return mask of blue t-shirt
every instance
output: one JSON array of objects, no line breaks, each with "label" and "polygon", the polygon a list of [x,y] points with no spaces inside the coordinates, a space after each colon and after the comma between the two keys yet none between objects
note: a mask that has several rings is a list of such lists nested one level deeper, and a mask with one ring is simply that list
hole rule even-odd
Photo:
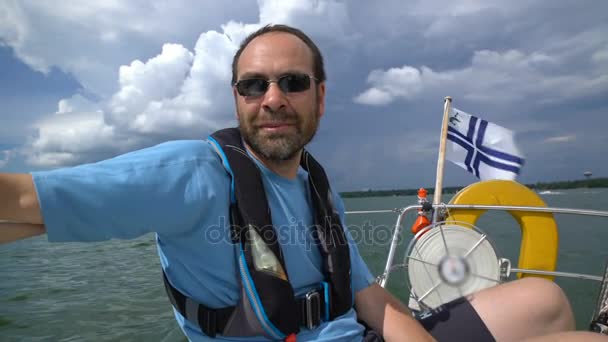
[{"label": "blue t-shirt", "polygon": [[[229,216],[228,211],[230,178],[221,164],[221,160],[208,141],[176,141],[129,153],[101,162],[52,171],[32,173],[39,199],[49,241],[93,241],[134,238],[150,232],[155,232],[161,264],[171,284],[184,294],[212,308],[235,305],[239,299],[239,279],[236,271],[234,247],[229,238]],[[258,162],[271,212],[273,223],[278,233],[291,283],[297,295],[303,295],[323,280],[321,256],[309,233],[313,223],[306,172],[300,168],[296,179],[290,180],[277,175]],[[357,321],[355,311],[351,309],[348,313],[313,330],[302,328],[297,341],[361,341],[363,328]],[[346,229],[350,243],[353,289],[357,292],[369,286],[374,280],[350,235]],[[176,319],[187,337],[193,341],[214,341],[202,333],[199,328],[174,310]],[[334,201],[344,223],[344,204],[335,192]],[[265,341],[263,337],[232,339],[240,341]]]}]

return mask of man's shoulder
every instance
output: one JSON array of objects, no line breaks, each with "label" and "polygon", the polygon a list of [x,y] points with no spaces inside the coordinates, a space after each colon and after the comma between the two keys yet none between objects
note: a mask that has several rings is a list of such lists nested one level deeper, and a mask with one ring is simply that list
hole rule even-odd
[{"label": "man's shoulder", "polygon": [[148,148],[151,152],[160,154],[161,155],[168,155],[172,156],[176,159],[185,159],[191,158],[205,159],[207,158],[216,159],[217,156],[213,148],[208,140],[199,139],[201,140],[174,140],[163,142],[149,148]]},{"label": "man's shoulder", "polygon": [[209,163],[213,164],[219,161],[219,158],[207,140],[172,140],[124,154],[115,158],[117,163],[126,162],[143,167],[158,166],[167,166],[175,164],[192,163]]},{"label": "man's shoulder", "polygon": [[204,174],[205,179],[223,180],[225,172],[222,165],[221,160],[215,151],[206,140],[173,140],[125,153],[112,158],[89,164],[84,164],[74,168],[68,168],[64,171],[58,170],[52,171],[57,174],[73,173],[71,174],[84,173],[90,176],[95,175],[102,177],[107,174],[120,175],[130,175],[137,174],[138,179],[142,182],[147,182],[146,178],[154,179],[160,177],[167,179],[183,180],[189,177],[195,179]]},{"label": "man's shoulder", "polygon": [[95,162],[82,164],[72,167],[66,167],[43,171],[31,172],[38,178],[42,177],[76,175],[84,173],[89,177],[94,175],[101,176],[108,174],[128,174],[136,172],[141,176],[157,173],[159,169],[172,170],[191,170],[203,168],[222,169],[221,160],[208,141],[204,140],[174,140],[160,143],[156,145],[138,149]]}]

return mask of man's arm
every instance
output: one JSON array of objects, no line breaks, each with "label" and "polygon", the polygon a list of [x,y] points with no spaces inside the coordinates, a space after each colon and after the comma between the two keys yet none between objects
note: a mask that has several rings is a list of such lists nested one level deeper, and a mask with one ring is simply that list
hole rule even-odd
[{"label": "man's arm", "polygon": [[375,283],[355,294],[355,307],[358,317],[374,330],[380,333],[387,342],[408,340],[409,341],[436,341],[428,333],[411,315],[408,309],[399,300],[394,297],[386,290],[379,285]]},{"label": "man's arm", "polygon": [[[33,181],[32,176],[28,174],[12,174],[0,173],[0,243],[10,242],[42,234],[46,231],[44,226],[42,225],[43,221]],[[11,222],[2,222],[2,220],[13,221]]]},{"label": "man's arm", "polygon": [[46,232],[44,225],[38,224],[14,223],[6,222],[0,222],[0,244],[4,243],[11,242],[43,234]]},{"label": "man's arm", "polygon": [[14,174],[0,173],[0,220],[5,220],[15,222],[38,224],[42,224],[43,221],[32,177],[30,174]]}]

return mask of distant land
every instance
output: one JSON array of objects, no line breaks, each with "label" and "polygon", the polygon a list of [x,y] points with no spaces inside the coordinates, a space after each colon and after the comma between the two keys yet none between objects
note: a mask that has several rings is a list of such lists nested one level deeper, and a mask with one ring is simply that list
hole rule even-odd
[{"label": "distant land", "polygon": [[[586,188],[608,188],[608,178],[592,178],[588,179],[554,182],[540,182],[533,184],[524,184],[528,187],[534,190],[552,190],[563,189]],[[417,194],[418,189],[404,189],[382,190],[376,190],[371,189],[364,191],[353,191],[339,193],[344,198],[369,197],[400,196],[412,196]],[[465,186],[458,186],[456,187],[444,187],[442,193],[446,194],[455,193]],[[426,188],[429,194],[434,194],[434,188]]]}]

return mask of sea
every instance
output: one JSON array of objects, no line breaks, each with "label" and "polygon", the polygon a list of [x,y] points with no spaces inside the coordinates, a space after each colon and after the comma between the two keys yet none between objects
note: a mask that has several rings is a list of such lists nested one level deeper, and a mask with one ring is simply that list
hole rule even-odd
[{"label": "sea", "polygon": [[[186,341],[176,323],[162,284],[159,261],[153,235],[149,234],[134,240],[123,241],[117,240],[98,243],[48,243],[45,235],[10,244],[0,245],[0,341]],[[559,230],[560,250],[557,267],[559,271],[602,275],[608,261],[608,218],[555,214]],[[373,274],[381,274],[384,269],[397,214],[391,212],[371,214],[348,214],[346,220],[362,256]],[[507,212],[487,212],[476,224],[493,240],[500,256],[510,259],[513,265],[517,265],[521,235],[518,225]],[[587,329],[599,293],[599,281],[557,278],[556,282],[563,288],[571,301],[579,329]],[[608,188],[558,190],[540,195],[549,206],[601,210],[608,210]],[[396,209],[416,204],[416,196],[394,197],[345,198],[346,211]],[[408,296],[406,270],[397,270],[391,274],[387,289],[405,301]],[[398,251],[395,260],[403,263],[406,245],[413,236],[409,229],[414,219],[414,214],[405,217]],[[448,202],[452,195],[445,195],[443,201]]]}]

